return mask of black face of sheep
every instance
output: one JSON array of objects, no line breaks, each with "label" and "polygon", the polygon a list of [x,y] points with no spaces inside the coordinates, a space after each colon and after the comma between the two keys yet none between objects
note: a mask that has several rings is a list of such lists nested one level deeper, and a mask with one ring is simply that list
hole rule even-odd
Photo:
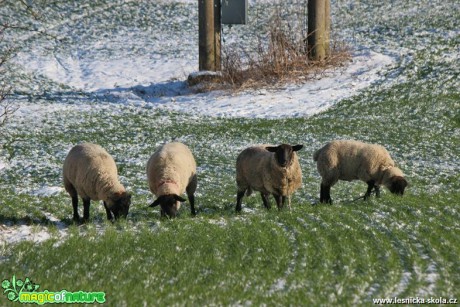
[{"label": "black face of sheep", "polygon": [[393,176],[395,177],[391,178],[391,185],[388,187],[391,193],[395,194],[400,195],[402,196],[406,187],[408,184],[406,180],[403,177],[399,176]]},{"label": "black face of sheep", "polygon": [[177,214],[178,209],[177,202],[184,202],[187,200],[177,195],[173,194],[171,195],[163,195],[157,198],[150,206],[150,207],[154,207],[158,205],[160,205],[162,210],[162,214],[164,213],[170,217],[175,217]]},{"label": "black face of sheep", "polygon": [[303,148],[303,145],[296,145],[292,146],[287,144],[281,144],[281,145],[274,147],[276,146],[270,146],[266,147],[267,150],[271,152],[275,153],[275,157],[278,164],[282,167],[286,167],[290,165],[292,161],[293,152],[298,151]]},{"label": "black face of sheep", "polygon": [[[113,204],[110,210],[113,215],[116,220],[120,217],[126,218],[128,214],[129,209],[131,202],[131,194],[124,192],[125,193],[115,195],[113,200]],[[109,216],[109,212],[107,212],[108,217]]]}]

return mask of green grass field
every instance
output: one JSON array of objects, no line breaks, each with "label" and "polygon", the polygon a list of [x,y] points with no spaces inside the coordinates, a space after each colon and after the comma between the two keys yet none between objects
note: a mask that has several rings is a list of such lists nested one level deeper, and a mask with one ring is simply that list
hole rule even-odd
[{"label": "green grass field", "polygon": [[[112,225],[107,223],[101,205],[93,204],[90,211],[94,222],[81,226],[71,225],[71,201],[64,192],[56,196],[34,197],[15,191],[43,185],[43,170],[37,165],[6,173],[8,181],[2,184],[0,219],[8,225],[26,223],[48,228],[53,238],[39,244],[28,242],[2,245],[1,277],[28,276],[41,285],[41,289],[105,291],[109,305],[126,305],[219,304],[271,303],[276,304],[368,304],[372,298],[398,296],[402,297],[421,296],[459,297],[459,269],[460,233],[458,155],[459,146],[458,125],[451,111],[458,103],[458,96],[438,97],[435,114],[428,112],[419,117],[410,114],[405,116],[400,110],[412,104],[421,109],[433,107],[430,99],[402,101],[384,99],[373,106],[366,99],[344,102],[334,109],[312,118],[279,121],[261,120],[224,120],[200,118],[120,107],[124,123],[102,113],[84,115],[76,124],[69,120],[62,124],[59,117],[66,114],[50,114],[50,123],[38,123],[48,136],[26,131],[10,150],[14,156],[27,155],[38,145],[37,160],[49,159],[57,168],[47,171],[47,181],[59,186],[60,164],[66,154],[58,150],[59,144],[71,144],[79,133],[85,133],[87,138],[107,147],[118,159],[121,174],[134,193],[133,204],[128,221]],[[333,188],[334,205],[311,205],[317,202],[319,181],[311,156],[313,150],[329,139],[346,136],[387,144],[407,173],[411,185],[403,199],[384,192],[382,199],[351,202],[364,193],[364,183],[340,183]],[[252,210],[235,215],[234,161],[239,150],[248,144],[261,142],[266,138],[278,142],[301,142],[307,147],[300,154],[304,176],[304,187],[293,196],[293,211],[264,210],[259,197],[244,198],[244,207]],[[197,196],[198,217],[191,218],[188,205],[183,206],[180,217],[174,220],[161,220],[157,211],[146,207],[151,199],[144,177],[144,164],[156,144],[175,135],[193,149],[200,169]],[[68,225],[68,236],[61,238],[55,226],[43,213],[48,212]],[[439,169],[438,159],[451,160],[450,169]],[[362,118],[345,121],[346,114],[362,114]],[[94,117],[102,127],[109,126],[104,134],[99,134]],[[432,129],[433,121],[443,128],[436,131]],[[386,131],[387,126],[399,127],[393,131]],[[66,127],[51,129],[57,123]],[[75,133],[63,135],[61,129]],[[122,145],[114,145],[115,137]]]},{"label": "green grass field", "polygon": [[[22,225],[30,225],[49,234],[50,238],[39,243],[24,239],[17,243],[0,242],[0,279],[28,278],[40,285],[40,291],[105,291],[108,306],[223,305],[255,305],[340,306],[371,305],[374,298],[460,298],[460,123],[459,62],[447,59],[444,54],[458,54],[460,10],[447,12],[440,10],[425,26],[429,29],[435,26],[438,31],[426,33],[430,43],[416,41],[403,30],[412,25],[410,20],[387,19],[387,26],[403,38],[399,43],[411,51],[409,63],[403,55],[392,71],[400,76],[400,82],[374,84],[354,97],[342,101],[331,109],[312,117],[277,120],[255,119],[224,119],[161,111],[127,104],[113,103],[79,93],[35,97],[31,103],[51,110],[26,122],[20,115],[9,122],[10,133],[3,142],[1,154],[12,165],[0,172],[0,231],[19,231]],[[80,141],[99,143],[116,158],[122,182],[133,192],[133,204],[127,220],[113,224],[106,222],[103,205],[92,202],[90,223],[73,226],[71,201],[65,191],[45,197],[35,192],[46,186],[62,186],[61,169],[63,160],[71,146]],[[352,201],[365,193],[366,184],[361,182],[340,182],[332,188],[333,205],[318,204],[320,179],[312,158],[313,152],[328,140],[352,138],[385,145],[407,177],[410,184],[404,197],[393,196],[385,189],[380,199]],[[299,155],[303,173],[303,187],[293,196],[292,210],[265,210],[259,195],[243,198],[243,213],[236,214],[235,160],[240,151],[251,143],[304,143]],[[197,216],[191,217],[188,202],[182,206],[179,217],[173,220],[161,219],[158,210],[147,207],[153,199],[146,182],[145,167],[148,158],[159,144],[173,140],[184,142],[192,149],[198,163]],[[6,296],[0,295],[0,306],[10,306]],[[452,31],[458,35],[448,38],[440,34]],[[23,105],[30,104],[19,97],[17,101]],[[389,29],[384,36],[393,37]],[[414,48],[416,42],[425,48]],[[435,42],[437,50],[429,49]]]}]

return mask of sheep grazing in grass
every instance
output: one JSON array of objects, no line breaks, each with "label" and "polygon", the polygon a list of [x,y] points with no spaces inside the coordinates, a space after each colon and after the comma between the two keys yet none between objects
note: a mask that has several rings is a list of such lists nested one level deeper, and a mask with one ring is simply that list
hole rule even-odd
[{"label": "sheep grazing in grass", "polygon": [[84,210],[83,218],[86,222],[89,218],[89,209],[91,200],[95,201],[102,200],[106,211],[108,220],[117,219],[121,216],[126,218],[131,201],[131,195],[125,189],[118,179],[117,168],[114,159],[99,145],[88,143],[83,143],[73,147],[68,154],[64,162],[63,171],[63,178],[65,190],[68,192],[72,199],[73,213],[73,220],[77,223],[80,219],[78,212],[78,196],[82,197]]},{"label": "sheep grazing in grass", "polygon": [[194,194],[197,186],[196,163],[192,153],[186,145],[178,142],[173,142],[161,146],[150,158],[147,165],[147,175],[149,187],[151,192],[158,197],[149,207],[161,206],[161,216],[167,215],[170,217],[175,217],[180,207],[180,202],[185,202],[185,199],[180,196],[186,191],[191,207],[192,216],[196,214],[194,205],[195,201]]},{"label": "sheep grazing in grass", "polygon": [[301,186],[302,180],[302,175],[296,151],[299,151],[304,145],[294,145],[282,144],[278,146],[266,145],[259,145],[247,148],[242,151],[237,158],[236,167],[237,198],[236,211],[241,211],[242,199],[245,193],[249,196],[253,190],[260,192],[264,205],[268,210],[270,207],[268,197],[270,193],[274,196],[278,209],[281,209],[284,205],[287,196],[290,205],[290,195]]},{"label": "sheep grazing in grass", "polygon": [[322,178],[320,189],[320,202],[325,203],[331,203],[330,189],[339,180],[350,181],[358,179],[368,183],[368,189],[363,199],[367,199],[374,188],[377,197],[381,196],[379,186],[383,184],[394,194],[403,195],[405,188],[408,184],[401,170],[395,166],[394,162],[385,148],[379,145],[363,143],[364,142],[349,140],[336,140],[328,143],[323,147],[315,152],[313,158],[317,163],[317,169]]}]

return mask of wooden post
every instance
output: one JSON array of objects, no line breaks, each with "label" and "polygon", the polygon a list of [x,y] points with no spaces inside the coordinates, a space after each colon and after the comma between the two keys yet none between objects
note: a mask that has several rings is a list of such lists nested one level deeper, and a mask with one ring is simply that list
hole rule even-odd
[{"label": "wooden post", "polygon": [[214,0],[214,56],[214,71],[220,71],[221,69],[221,0]]},{"label": "wooden post", "polygon": [[325,27],[324,32],[325,30],[325,36],[324,45],[326,56],[329,56],[330,54],[330,37],[331,25],[330,6],[330,0],[325,0],[325,17],[324,15],[325,20],[324,21]]},{"label": "wooden post", "polygon": [[199,0],[199,71],[204,70],[215,71],[220,70],[221,66],[220,65],[221,32],[220,17],[220,0]]},{"label": "wooden post", "polygon": [[330,25],[330,0],[308,0],[308,39],[307,39],[310,58],[314,60],[324,60],[329,53]]}]

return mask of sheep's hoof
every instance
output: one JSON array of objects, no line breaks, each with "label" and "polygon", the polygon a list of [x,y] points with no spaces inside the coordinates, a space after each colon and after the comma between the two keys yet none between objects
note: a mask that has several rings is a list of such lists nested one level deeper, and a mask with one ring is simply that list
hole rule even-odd
[{"label": "sheep's hoof", "polygon": [[72,219],[72,223],[75,225],[80,225],[84,223],[84,220],[79,217],[75,217]]}]

